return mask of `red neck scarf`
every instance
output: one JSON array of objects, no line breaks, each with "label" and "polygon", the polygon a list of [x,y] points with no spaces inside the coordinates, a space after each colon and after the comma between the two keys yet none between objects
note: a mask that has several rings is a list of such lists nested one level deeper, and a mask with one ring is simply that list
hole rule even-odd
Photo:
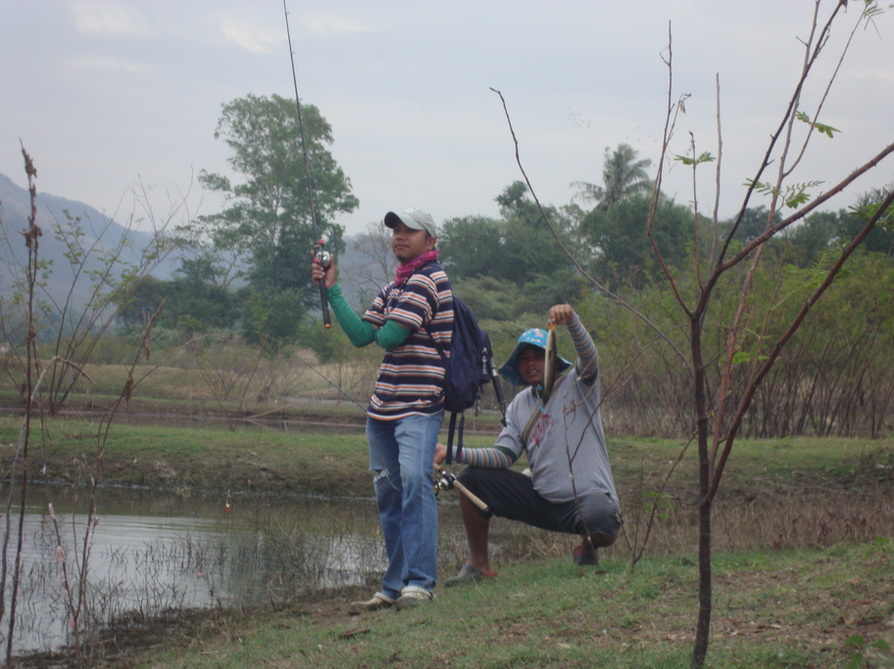
[{"label": "red neck scarf", "polygon": [[426,252],[404,264],[399,265],[396,271],[395,280],[395,285],[399,286],[406,282],[409,277],[417,270],[428,262],[438,259],[439,251],[436,249]]}]

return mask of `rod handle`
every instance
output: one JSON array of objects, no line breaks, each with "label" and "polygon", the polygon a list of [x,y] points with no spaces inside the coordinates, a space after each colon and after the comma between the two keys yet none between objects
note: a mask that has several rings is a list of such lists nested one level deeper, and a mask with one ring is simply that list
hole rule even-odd
[{"label": "rod handle", "polygon": [[469,490],[461,483],[455,480],[452,485],[455,487],[461,492],[475,505],[484,512],[489,512],[489,506],[482,500]]},{"label": "rod handle", "polygon": [[330,313],[328,305],[328,291],[322,281],[319,286],[323,323],[325,329],[331,328],[331,324]]},{"label": "rod handle", "polygon": [[[324,328],[328,329],[331,328],[331,322],[330,313],[328,305],[328,291],[325,285],[325,277],[319,282],[319,287],[322,315]],[[320,264],[324,270],[328,268],[331,262],[331,257],[328,251],[324,247],[324,240],[319,238],[314,247],[314,261]]]}]

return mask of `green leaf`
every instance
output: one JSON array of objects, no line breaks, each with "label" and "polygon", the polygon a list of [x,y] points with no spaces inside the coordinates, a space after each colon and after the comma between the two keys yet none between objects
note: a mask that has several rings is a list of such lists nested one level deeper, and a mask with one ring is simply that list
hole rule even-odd
[{"label": "green leaf", "polygon": [[840,130],[832,126],[814,121],[810,119],[809,115],[802,111],[796,111],[796,119],[809,125],[818,132],[826,135],[831,138],[833,138],[835,132],[841,132]]},{"label": "green leaf", "polygon": [[737,351],[732,358],[732,364],[737,365],[749,362],[752,358],[752,354],[745,352],[741,351]]},{"label": "green leaf", "polygon": [[833,138],[833,132],[841,132],[840,130],[829,125],[823,124],[817,122],[813,124],[814,128],[819,132],[826,135],[831,138]]},{"label": "green leaf", "polygon": [[695,158],[683,155],[675,154],[675,159],[684,165],[689,166],[697,165],[702,163],[715,161],[713,155],[709,152],[703,152],[702,154]]}]

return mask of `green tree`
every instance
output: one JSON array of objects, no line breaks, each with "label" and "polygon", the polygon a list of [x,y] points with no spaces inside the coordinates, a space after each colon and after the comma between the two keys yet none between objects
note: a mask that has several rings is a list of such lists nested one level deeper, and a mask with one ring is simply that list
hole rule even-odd
[{"label": "green tree", "polygon": [[808,267],[817,262],[823,254],[831,248],[837,238],[842,225],[840,218],[846,212],[820,211],[805,217],[803,223],[786,231],[781,237],[785,244],[785,257],[787,261],[799,267]]},{"label": "green tree", "polygon": [[637,160],[637,151],[625,143],[620,143],[612,153],[607,146],[604,153],[603,186],[581,181],[573,182],[571,186],[581,191],[575,196],[585,203],[595,203],[599,209],[606,209],[627,198],[648,193],[653,186],[646,170],[652,164],[649,159]]},{"label": "green tree", "polygon": [[217,328],[229,328],[234,326],[241,316],[234,294],[215,282],[217,271],[207,258],[184,259],[173,280],[165,281],[149,276],[141,278],[135,285],[133,292],[122,306],[118,316],[118,322],[125,331],[140,331],[152,315],[163,306],[155,322],[156,327],[179,331],[180,335],[188,337]]},{"label": "green tree", "polygon": [[[746,243],[750,242],[758,237],[766,229],[769,224],[775,224],[779,222],[780,218],[779,212],[775,212],[772,221],[770,219],[770,213],[768,208],[764,205],[746,208],[740,219],[732,239]],[[730,231],[734,221],[731,220],[720,224],[720,233],[725,234]]]},{"label": "green tree", "polygon": [[[611,208],[595,208],[584,218],[581,228],[597,251],[593,262],[596,273],[601,276],[614,277],[622,284],[641,287],[653,276],[656,266],[652,247],[645,233],[651,199],[645,195],[624,199]],[[666,198],[660,198],[653,225],[653,236],[665,259],[674,264],[686,256],[688,243],[692,236],[685,233],[691,230],[692,214],[683,207]]]},{"label": "green tree", "polygon": [[[891,190],[887,189],[875,189],[859,196],[852,208],[835,211],[819,211],[806,217],[803,222],[781,235],[786,244],[786,260],[800,267],[807,267],[817,262],[822,256],[835,249],[840,242],[851,239],[865,224],[877,205]],[[862,243],[864,251],[891,256],[894,252],[894,224],[891,217],[884,217],[866,236]]]},{"label": "green tree", "polygon": [[[570,263],[556,243],[535,203],[526,197],[528,186],[518,181],[506,187],[495,200],[500,206],[501,219],[473,216],[448,220],[443,226],[439,242],[445,266],[454,280],[478,277],[490,277],[520,286],[537,274],[548,274],[555,270],[568,268]],[[568,223],[554,207],[547,207],[547,214],[552,222],[564,232]]]},{"label": "green tree", "polygon": [[233,326],[241,315],[231,292],[217,283],[219,269],[205,257],[197,259],[184,259],[176,273],[168,299],[167,316],[174,320],[173,325],[190,336],[197,333],[202,333],[214,328],[228,328]]},{"label": "green tree", "polygon": [[153,315],[161,304],[167,300],[170,294],[170,282],[148,275],[138,279],[135,283],[132,292],[122,301],[117,318],[118,324],[129,330],[140,331],[145,325],[147,319]]},{"label": "green tree", "polygon": [[479,320],[486,319],[501,321],[511,320],[518,314],[521,297],[517,286],[508,281],[502,280],[489,276],[479,276],[460,280],[451,283],[454,293],[466,303]]},{"label": "green tree", "polygon": [[[472,303],[478,317],[507,320],[558,301],[572,301],[580,289],[580,283],[573,279],[573,265],[556,241],[536,203],[527,197],[528,189],[524,182],[516,181],[505,188],[495,201],[500,205],[501,219],[474,216],[452,219],[443,224],[439,246],[442,252],[442,261],[461,297]],[[545,213],[565,246],[569,247],[575,222],[571,216],[553,207],[544,207]]]},{"label": "green tree", "polygon": [[485,276],[501,276],[505,272],[499,267],[503,262],[503,231],[500,220],[481,216],[468,216],[446,220],[441,227],[438,243],[442,263],[448,271],[452,281]]},{"label": "green tree", "polygon": [[298,335],[305,316],[305,311],[295,306],[300,303],[301,297],[294,288],[264,294],[248,287],[238,292],[237,299],[243,306],[242,335],[249,344],[256,345],[267,355],[273,355],[283,350],[285,343],[293,340]]},{"label": "green tree", "polygon": [[[297,326],[291,330],[284,322],[300,322],[303,310],[317,302],[318,296],[309,279],[308,260],[315,241],[310,196],[311,190],[319,231],[332,251],[343,251],[343,228],[331,221],[338,214],[353,211],[358,205],[349,181],[327,148],[333,143],[332,129],[314,105],[303,105],[304,137],[312,179],[306,179],[301,135],[295,101],[275,95],[268,98],[249,94],[224,105],[214,137],[225,141],[232,153],[227,162],[241,180],[235,184],[226,176],[201,170],[199,180],[204,188],[225,195],[228,207],[222,211],[199,219],[203,234],[217,249],[236,254],[246,269],[243,273],[250,289],[253,317],[283,322],[279,334],[287,339],[297,334]],[[274,309],[296,309],[297,319],[265,312]],[[285,304],[272,296],[286,290],[294,297]]]},{"label": "green tree", "polygon": [[[894,189],[894,184],[890,184],[885,188],[876,188],[860,195],[857,200],[856,205],[851,215],[842,218],[843,236],[848,237],[861,228],[874,212],[878,206]],[[889,214],[866,236],[864,243],[866,250],[887,255],[894,255],[894,216]]]},{"label": "green tree", "polygon": [[528,282],[537,275],[550,276],[573,268],[572,263],[557,243],[544,218],[544,213],[564,246],[569,247],[571,220],[555,207],[545,206],[542,214],[536,203],[528,197],[528,188],[524,183],[516,181],[505,189],[496,199],[503,219],[502,265],[505,269],[501,277],[522,285]]}]

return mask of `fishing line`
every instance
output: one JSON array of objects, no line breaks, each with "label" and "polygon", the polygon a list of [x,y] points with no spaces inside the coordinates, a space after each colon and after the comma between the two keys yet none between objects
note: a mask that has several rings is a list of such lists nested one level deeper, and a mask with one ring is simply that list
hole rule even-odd
[{"label": "fishing line", "polygon": [[331,380],[321,372],[313,365],[306,361],[299,355],[295,354],[296,358],[313,372],[319,376],[340,393],[354,404],[366,412],[367,406],[362,404],[343,389],[338,384]]},{"label": "fishing line", "polygon": [[[324,243],[318,226],[314,193],[314,183],[311,173],[302,111],[297,83],[297,79],[286,0],[283,0],[283,9],[287,32],[287,40],[290,53],[290,60],[299,127],[300,138],[312,227],[315,243],[313,260],[325,269],[329,266],[330,258],[328,252],[324,250]],[[318,286],[320,296],[323,324],[326,329],[331,328],[327,291],[325,280],[321,279]]]},{"label": "fishing line", "polygon": [[[389,69],[422,114],[426,119],[462,169],[483,196],[489,197],[459,154],[438,126],[376,41],[370,34],[366,32],[366,37],[372,47]],[[313,195],[313,181],[310,173],[302,117],[301,106],[298,91],[297,78],[292,47],[286,0],[283,0],[283,9],[285,17],[293,81],[301,136],[311,213],[315,237],[317,233],[317,226]],[[354,404],[365,411],[367,408],[307,361],[296,355],[298,360]],[[530,262],[544,274],[548,274],[549,270],[543,267],[531,254],[530,250],[523,246],[523,250]],[[358,26],[363,24],[346,0],[342,0],[342,5]],[[324,311],[324,323],[326,319],[327,300],[324,296],[324,288],[321,284],[321,301]]]},{"label": "fishing line", "polygon": [[[289,21],[289,14],[285,0],[283,0],[283,9],[286,26],[292,77],[293,82],[306,182],[312,226],[314,237],[318,240],[314,249],[314,261],[326,268],[329,263],[329,255],[323,248],[323,241],[319,234],[314,194],[314,184],[311,172],[301,104],[299,95]],[[350,401],[365,411],[366,407],[316,368],[295,353],[296,358]],[[320,280],[319,289],[324,327],[328,329],[331,325],[328,306],[328,298],[324,280]]]}]

